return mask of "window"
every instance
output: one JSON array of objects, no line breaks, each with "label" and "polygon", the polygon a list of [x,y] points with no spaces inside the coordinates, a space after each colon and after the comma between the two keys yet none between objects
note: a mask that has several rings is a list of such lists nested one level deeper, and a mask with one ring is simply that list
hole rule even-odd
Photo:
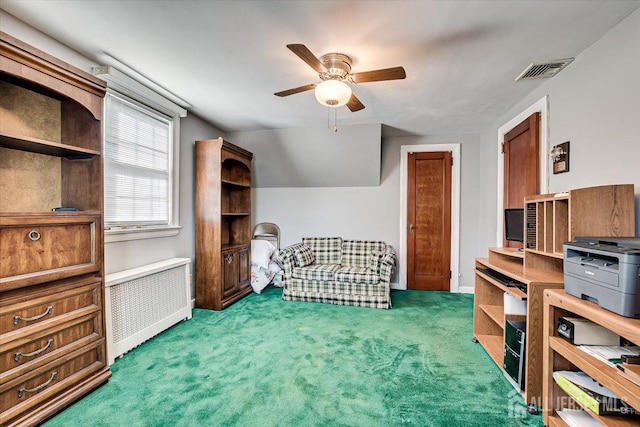
[{"label": "window", "polygon": [[151,82],[146,80],[147,86],[110,66],[101,66],[93,68],[93,74],[108,82],[107,94],[105,98],[104,137],[105,143],[104,156],[105,242],[109,242],[176,235],[179,230],[178,170],[180,117],[186,117],[188,104]]},{"label": "window", "polygon": [[134,228],[168,226],[172,224],[172,183],[173,122],[170,118],[113,93],[106,95],[105,140],[105,225],[107,229],[135,227]]}]

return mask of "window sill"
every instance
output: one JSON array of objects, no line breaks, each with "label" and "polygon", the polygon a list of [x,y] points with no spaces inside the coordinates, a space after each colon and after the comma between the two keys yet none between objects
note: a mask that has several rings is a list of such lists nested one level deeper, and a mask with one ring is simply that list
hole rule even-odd
[{"label": "window sill", "polygon": [[125,241],[146,239],[155,238],[177,236],[182,226],[169,226],[167,227],[137,229],[127,229],[105,230],[104,237],[105,243],[109,243]]}]

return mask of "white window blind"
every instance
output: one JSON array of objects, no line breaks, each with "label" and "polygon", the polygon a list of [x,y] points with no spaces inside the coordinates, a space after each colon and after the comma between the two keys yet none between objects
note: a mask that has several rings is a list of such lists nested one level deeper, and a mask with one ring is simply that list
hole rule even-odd
[{"label": "white window blind", "polygon": [[105,224],[107,228],[128,227],[166,226],[171,224],[172,206],[172,162],[173,124],[172,120],[155,111],[109,92],[106,97],[104,166],[105,170]]}]

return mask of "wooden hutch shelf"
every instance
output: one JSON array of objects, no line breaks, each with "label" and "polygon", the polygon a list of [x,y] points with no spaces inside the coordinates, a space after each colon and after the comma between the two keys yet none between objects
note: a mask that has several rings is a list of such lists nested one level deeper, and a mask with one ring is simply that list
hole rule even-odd
[{"label": "wooden hutch shelf", "polygon": [[[111,375],[106,357],[104,290],[102,115],[106,85],[103,81],[0,31],[0,194],[0,367],[0,426],[37,425],[106,382]],[[51,211],[60,206],[74,208],[78,211]]]},{"label": "wooden hutch shelf", "polygon": [[53,156],[77,159],[85,159],[101,155],[100,151],[95,150],[85,149],[71,145],[64,144],[32,137],[12,135],[5,132],[0,134],[0,147],[8,148]]}]

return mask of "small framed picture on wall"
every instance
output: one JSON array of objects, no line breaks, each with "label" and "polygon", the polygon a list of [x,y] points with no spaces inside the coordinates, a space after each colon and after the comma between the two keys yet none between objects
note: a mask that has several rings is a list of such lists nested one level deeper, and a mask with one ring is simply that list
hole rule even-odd
[{"label": "small framed picture on wall", "polygon": [[551,155],[553,160],[553,173],[556,174],[567,172],[569,171],[569,148],[570,142],[566,141],[553,147],[551,151]]}]

